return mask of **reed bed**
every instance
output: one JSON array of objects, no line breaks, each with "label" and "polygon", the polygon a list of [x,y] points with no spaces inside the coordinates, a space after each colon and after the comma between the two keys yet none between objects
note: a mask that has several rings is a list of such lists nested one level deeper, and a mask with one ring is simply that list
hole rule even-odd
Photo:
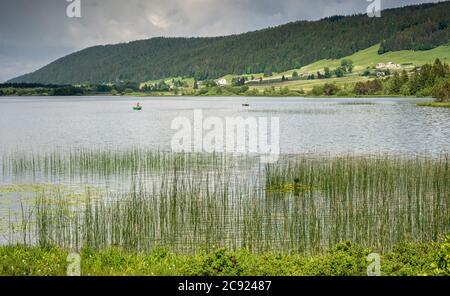
[{"label": "reed bed", "polygon": [[404,241],[421,242],[436,240],[442,235],[450,232],[450,172],[448,155],[442,155],[436,158],[379,156],[371,157],[359,157],[351,156],[328,159],[301,158],[289,162],[282,166],[270,165],[266,171],[266,183],[268,188],[283,188],[281,184],[292,184],[291,192],[279,191],[272,194],[276,196],[292,195],[294,211],[290,217],[286,233],[294,238],[306,237],[306,247],[319,251],[322,246],[330,246],[344,240],[348,240],[385,251],[390,250],[393,244]]},{"label": "reed bed", "polygon": [[[54,245],[69,249],[90,248],[100,250],[115,246],[131,251],[148,252],[158,247],[165,247],[177,253],[195,253],[202,249],[208,251],[221,246],[231,249],[248,249],[254,253],[276,251],[311,255],[323,253],[341,241],[348,240],[383,252],[388,251],[396,244],[403,241],[418,242],[433,241],[450,232],[450,167],[448,154],[437,157],[357,156],[298,156],[260,167],[251,159],[206,155],[175,155],[173,159],[165,162],[157,172],[157,178],[149,178],[145,175],[135,174],[128,192],[110,192],[100,199],[88,198],[78,205],[64,198],[48,200],[45,193],[41,194],[33,208],[23,214],[26,225],[18,228],[22,239],[26,244],[43,246]],[[110,153],[107,160],[97,161],[88,171],[102,162],[115,173],[123,172],[112,159],[122,163],[123,158]],[[135,165],[123,164],[126,173],[150,168],[140,163]],[[83,158],[72,155],[73,159]]]},{"label": "reed bed", "polygon": [[210,167],[223,169],[227,166],[246,168],[254,164],[255,160],[247,157],[231,157],[225,154],[215,153],[175,153],[139,148],[135,147],[127,150],[93,149],[59,150],[47,152],[16,152],[3,154],[1,160],[2,173],[3,177],[39,176],[59,178],[63,177],[69,179],[78,178],[99,178],[111,176],[133,176],[137,174],[159,173],[163,171],[184,170],[194,171],[199,170],[204,170]]}]

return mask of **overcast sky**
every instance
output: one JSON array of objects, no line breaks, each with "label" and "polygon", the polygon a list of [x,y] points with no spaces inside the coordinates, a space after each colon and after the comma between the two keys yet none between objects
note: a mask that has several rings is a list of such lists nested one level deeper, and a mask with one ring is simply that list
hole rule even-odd
[{"label": "overcast sky", "polygon": [[[89,46],[122,42],[161,36],[213,36],[239,33],[281,24],[297,20],[313,20],[336,14],[351,14],[357,12],[365,12],[368,4],[367,0],[162,0],[81,0],[81,18],[67,18],[66,9],[69,4],[68,0],[0,0],[0,82],[35,70],[62,56]],[[439,2],[431,0],[382,0],[382,9],[418,3]]]}]

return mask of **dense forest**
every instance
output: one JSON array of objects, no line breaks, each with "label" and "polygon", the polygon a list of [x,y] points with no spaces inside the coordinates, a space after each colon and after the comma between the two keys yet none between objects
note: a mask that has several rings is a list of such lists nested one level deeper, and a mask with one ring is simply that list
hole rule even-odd
[{"label": "dense forest", "polygon": [[0,96],[71,96],[94,95],[115,95],[135,92],[140,91],[140,87],[138,83],[130,82],[122,82],[124,83],[110,84],[87,84],[78,86],[70,85],[59,85],[47,84],[29,83],[31,84],[23,83],[8,83],[0,84]]},{"label": "dense forest", "polygon": [[91,47],[59,59],[35,72],[12,79],[10,82],[69,84],[98,83],[116,83],[122,81],[140,82],[168,77],[194,77],[200,80],[216,78],[226,74],[261,73],[274,71],[278,72],[300,67],[318,60],[328,58],[338,59],[381,42],[380,53],[405,49],[424,50],[448,43],[450,39],[450,1],[434,4],[425,4],[385,10],[380,18],[370,18],[364,14],[349,16],[335,16],[316,21],[299,21],[272,28],[230,36],[203,38],[155,38],[121,44]]}]

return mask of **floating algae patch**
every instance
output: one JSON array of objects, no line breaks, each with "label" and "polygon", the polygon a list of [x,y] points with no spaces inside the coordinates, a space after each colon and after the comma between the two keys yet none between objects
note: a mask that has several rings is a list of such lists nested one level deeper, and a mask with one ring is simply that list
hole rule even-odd
[{"label": "floating algae patch", "polygon": [[63,187],[62,185],[48,184],[9,184],[11,185],[6,185],[0,186],[0,193],[19,193],[28,192],[33,193],[45,191],[52,191],[59,190]]},{"label": "floating algae patch", "polygon": [[92,186],[87,186],[82,189],[71,187],[65,185],[49,184],[12,184],[0,186],[0,213],[9,208],[16,208],[19,206],[26,206],[33,205],[37,196],[40,195],[45,195],[50,200],[56,200],[61,198],[65,198],[69,201],[74,200],[78,202],[86,198],[88,194],[92,197],[96,197],[105,194],[106,191]]},{"label": "floating algae patch", "polygon": [[58,185],[46,184],[11,184],[7,185],[0,186],[0,218],[2,218],[4,225],[4,219],[12,213],[14,217],[22,207],[28,208],[28,207],[33,205],[36,197],[39,193],[44,193],[50,196],[54,195],[58,192],[63,190],[62,186]]},{"label": "floating algae patch", "polygon": [[279,185],[267,187],[265,192],[276,193],[292,193],[301,192],[312,191],[316,191],[321,190],[319,186],[310,185],[295,183],[284,183]]},{"label": "floating algae patch", "polygon": [[355,105],[355,106],[362,105],[375,105],[377,104],[373,102],[361,101],[352,101],[350,102],[342,102],[337,104],[340,105],[352,105],[350,106]]},{"label": "floating algae patch", "polygon": [[260,113],[281,114],[300,114],[309,115],[334,114],[338,112],[338,110],[332,109],[300,108],[259,108],[257,109],[251,109],[247,111],[249,112]]},{"label": "floating algae patch", "polygon": [[11,194],[29,194],[44,193],[48,195],[57,194],[61,196],[69,197],[74,195],[74,194],[78,195],[82,194],[82,191],[88,191],[94,195],[98,195],[104,193],[106,189],[102,189],[94,186],[84,186],[81,190],[72,186],[63,185],[59,184],[11,184],[0,186],[0,196],[5,196]]},{"label": "floating algae patch", "polygon": [[[106,190],[91,186],[87,186],[82,189],[70,187],[65,185],[47,184],[10,184],[6,185],[0,186],[0,233],[4,233],[10,231],[11,223],[17,224],[19,222],[23,219],[21,211],[27,211],[35,205],[38,198],[44,195],[49,205],[57,205],[60,200],[64,199],[67,204],[76,206],[85,203],[89,197],[90,200],[99,198],[106,195]],[[10,217],[14,217],[13,221],[11,221]]]}]

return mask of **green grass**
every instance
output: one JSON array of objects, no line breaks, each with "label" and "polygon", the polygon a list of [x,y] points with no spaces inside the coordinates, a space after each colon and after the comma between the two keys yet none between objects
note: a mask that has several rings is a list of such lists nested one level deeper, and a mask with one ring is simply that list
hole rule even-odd
[{"label": "green grass", "polygon": [[[327,83],[332,83],[342,87],[352,85],[358,82],[364,82],[374,78],[360,76],[359,73],[368,68],[374,68],[379,63],[393,62],[402,65],[402,69],[412,70],[415,66],[420,66],[427,63],[433,63],[436,58],[440,59],[444,62],[450,63],[450,45],[445,45],[426,51],[417,51],[405,50],[393,52],[389,52],[382,55],[378,55],[379,43],[364,50],[359,51],[349,56],[339,59],[335,59],[320,60],[299,69],[293,69],[282,72],[274,72],[271,77],[264,77],[263,73],[254,73],[250,74],[244,73],[240,75],[230,74],[220,77],[225,79],[230,87],[233,78],[237,76],[244,76],[250,79],[252,75],[256,79],[262,76],[264,80],[279,79],[283,76],[290,78],[295,70],[300,74],[322,72],[326,66],[332,70],[338,68],[342,59],[351,59],[354,63],[354,68],[353,73],[340,78],[336,78],[309,80],[299,80],[271,83],[259,85],[250,85],[250,90],[257,90],[261,92],[266,89],[273,87],[277,89],[287,86],[290,90],[297,91],[301,90],[308,91],[312,90],[314,86],[318,86]],[[136,92],[125,94],[129,96],[142,97],[192,95],[196,95],[193,89],[194,78],[178,77],[169,77],[164,79],[142,82],[141,87],[146,84],[154,84],[164,80],[167,84],[171,85],[173,79],[182,81],[188,83],[187,87],[180,88],[179,93],[171,92]],[[233,96],[236,94],[225,91],[212,89],[202,94],[206,96]],[[298,97],[301,94],[291,94]],[[204,89],[201,85],[199,89]],[[285,94],[283,96],[290,96]]]},{"label": "green grass", "polygon": [[450,108],[450,102],[420,102],[416,104],[419,106],[426,107],[449,108]]},{"label": "green grass", "polygon": [[59,180],[62,176],[93,181],[113,176],[114,182],[123,182],[123,190],[107,192],[100,198],[90,198],[89,190],[79,205],[62,196],[49,198],[45,193],[38,196],[36,205],[20,217],[13,217],[15,242],[44,246],[54,245],[70,249],[88,248],[98,250],[119,246],[129,251],[146,252],[158,247],[164,247],[176,253],[195,253],[202,249],[210,251],[218,247],[225,247],[231,250],[247,249],[257,254],[274,251],[312,255],[322,254],[341,241],[349,240],[361,245],[387,252],[396,244],[403,241],[430,242],[449,232],[450,186],[449,155],[434,157],[406,157],[379,155],[369,156],[296,156],[292,159],[281,159],[278,163],[260,167],[255,158],[207,154],[178,154],[149,152],[145,150],[134,149],[126,152],[112,151],[82,150],[66,154],[59,152],[33,155],[17,153],[3,158],[3,174],[19,177],[33,174],[39,178],[43,174]]},{"label": "green grass", "polygon": [[[354,72],[362,71],[368,67],[373,67],[382,61],[382,63],[393,62],[399,64],[411,64],[414,66],[419,66],[428,63],[433,63],[436,58],[438,58],[444,62],[450,63],[450,45],[442,46],[426,51],[417,51],[405,50],[393,52],[389,52],[382,55],[378,54],[379,45],[375,45],[367,49],[356,52],[356,53],[344,58],[351,59],[354,63]],[[314,73],[318,71],[323,71],[324,67],[328,67],[331,69],[337,68],[343,58],[336,60],[321,60],[301,68],[298,72],[309,72]]]},{"label": "green grass", "polygon": [[135,148],[131,148],[124,151],[97,149],[57,150],[49,152],[37,153],[29,152],[25,153],[19,152],[15,152],[2,155],[1,163],[2,173],[5,176],[17,176],[41,174],[45,176],[88,176],[92,178],[101,176],[118,175],[127,175],[134,172],[155,172],[167,170],[195,170],[203,168],[208,165],[214,165],[219,168],[221,164],[226,164],[227,158],[225,155],[196,153],[188,154],[156,151],[148,149]]},{"label": "green grass", "polygon": [[124,94],[124,96],[143,97],[158,97],[171,96],[175,96],[175,93],[173,92],[131,92],[133,93],[128,93]]},{"label": "green grass", "polygon": [[319,86],[323,85],[327,83],[332,83],[337,85],[341,87],[341,86],[351,84],[358,82],[364,82],[370,80],[370,78],[357,75],[351,75],[340,78],[335,78],[337,77],[326,79],[304,80],[289,81],[277,83],[266,84],[260,85],[250,86],[251,89],[258,89],[260,92],[267,88],[274,87],[278,88],[287,87],[291,90],[301,90],[308,91],[312,90],[314,86]]},{"label": "green grass", "polygon": [[[426,51],[416,51],[406,50],[386,53],[382,55],[378,54],[379,45],[375,45],[367,49],[362,50],[352,55],[340,59],[332,60],[321,60],[298,69],[294,69],[279,73],[274,73],[273,76],[265,79],[277,79],[283,76],[290,78],[295,70],[299,73],[315,73],[319,71],[323,72],[325,67],[332,69],[339,67],[342,59],[351,59],[354,63],[354,67],[353,74],[340,78],[335,78],[325,79],[288,81],[281,83],[276,83],[253,86],[251,88],[261,91],[269,87],[288,87],[293,90],[298,90],[302,89],[306,91],[310,91],[315,86],[327,83],[333,83],[340,86],[366,81],[372,78],[359,76],[358,73],[368,68],[374,67],[379,63],[393,62],[398,64],[402,64],[402,68],[408,69],[428,63],[433,63],[436,58],[440,59],[444,62],[450,63],[450,45],[440,46],[434,49]],[[235,75],[228,75],[223,77],[230,81]],[[262,74],[252,74],[256,77],[262,77]],[[243,75],[247,77],[252,75]]]},{"label": "green grass", "polygon": [[190,86],[192,87],[194,83],[195,79],[194,78],[180,77],[169,77],[163,79],[153,80],[142,82],[140,85],[141,87],[147,84],[149,84],[147,85],[159,83],[161,81],[163,81],[168,84],[172,84],[172,80],[179,80],[185,82]]},{"label": "green grass", "polygon": [[[271,77],[264,77],[264,73],[254,73],[250,74],[244,73],[240,75],[230,74],[222,76],[230,86],[233,78],[237,76],[244,76],[249,78],[254,75],[255,79],[261,77],[264,79],[280,79],[283,75],[288,78],[292,77],[293,72],[304,73],[315,73],[319,71],[323,72],[324,68],[328,67],[332,70],[340,66],[341,59],[351,59],[354,63],[354,74],[339,78],[335,78],[319,80],[297,81],[289,81],[282,83],[265,84],[261,86],[251,86],[251,88],[255,88],[259,90],[273,86],[279,87],[286,86],[294,90],[303,89],[307,91],[312,89],[316,85],[320,85],[326,83],[335,83],[339,85],[349,84],[361,81],[365,81],[369,78],[359,76],[358,73],[368,68],[374,67],[379,63],[393,62],[402,65],[402,68],[408,69],[428,63],[433,63],[436,58],[440,59],[444,62],[450,63],[450,45],[440,46],[428,51],[419,51],[405,50],[393,52],[389,52],[382,55],[378,55],[379,43],[364,50],[359,51],[349,56],[338,59],[332,59],[320,60],[299,69],[293,69],[282,72],[274,72]],[[170,77],[163,80],[170,85],[173,79],[185,81],[189,84],[188,89],[192,89],[194,78]],[[153,84],[162,80],[155,80],[141,83],[141,86],[145,84]]]},{"label": "green grass", "polygon": [[[348,242],[341,242],[323,255],[306,257],[298,254],[291,254],[272,252],[261,254],[255,254],[245,250],[231,251],[221,248],[207,252],[201,251],[196,254],[188,255],[174,254],[165,249],[159,248],[147,253],[132,253],[116,248],[99,251],[84,249],[80,252],[81,259],[80,266],[82,275],[122,276],[126,275],[167,276],[326,276],[367,276],[367,254],[376,251]],[[450,275],[450,242],[420,244],[402,243],[395,246],[391,252],[381,254],[381,274],[386,276],[439,275]],[[0,248],[0,275],[19,276],[65,276],[68,264],[67,259],[68,251],[54,247],[40,248],[36,247],[30,248],[18,245]]]},{"label": "green grass", "polygon": [[[298,69],[294,69],[278,73],[273,73],[273,76],[263,79],[277,79],[283,76],[290,78],[295,70],[299,73],[315,73],[319,71],[323,72],[325,67],[332,69],[339,67],[341,59],[351,59],[354,63],[354,72],[357,73],[363,71],[368,67],[373,68],[379,63],[393,62],[398,64],[402,64],[404,68],[408,69],[428,63],[433,63],[436,58],[440,59],[444,62],[450,63],[450,45],[440,46],[431,50],[425,51],[419,51],[405,50],[393,52],[389,52],[382,55],[378,55],[379,43],[364,50],[359,51],[352,55],[335,60],[331,59],[321,60],[305,66]],[[335,81],[339,84],[352,83],[366,80],[367,78],[349,75],[351,76],[340,78],[336,78],[314,81],[290,81],[283,83],[275,83],[274,85],[278,86],[282,85],[292,87],[292,89],[298,89],[302,87],[306,90],[312,89],[313,85],[327,83]],[[229,83],[236,75],[227,75],[222,78],[226,78]],[[263,77],[262,73],[256,74],[242,74],[248,77],[252,75],[256,77]],[[272,85],[268,84],[257,88],[263,88]]]}]

